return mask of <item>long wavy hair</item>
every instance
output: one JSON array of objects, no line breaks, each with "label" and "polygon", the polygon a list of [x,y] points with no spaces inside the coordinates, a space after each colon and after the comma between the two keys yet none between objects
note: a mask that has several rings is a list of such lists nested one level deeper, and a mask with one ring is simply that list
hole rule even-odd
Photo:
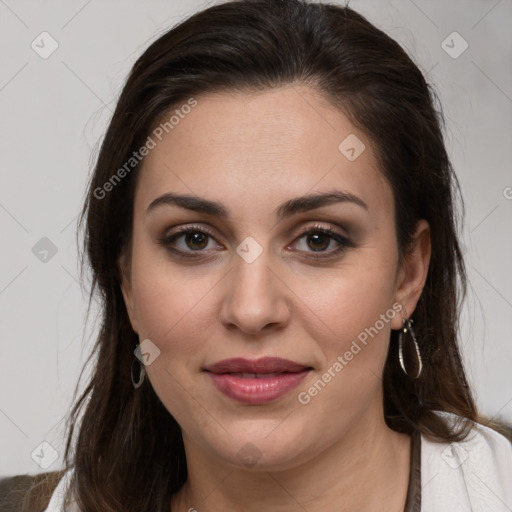
[{"label": "long wavy hair", "polygon": [[[187,480],[187,466],[180,427],[161,402],[148,382],[134,391],[130,371],[138,338],[131,326],[121,291],[120,256],[130,252],[135,185],[140,162],[107,189],[104,184],[143,146],[156,123],[174,109],[205,92],[228,91],[254,92],[292,84],[308,85],[316,89],[370,138],[376,147],[381,172],[393,189],[397,242],[400,258],[407,254],[418,219],[427,219],[431,230],[432,252],[426,283],[413,316],[424,368],[419,380],[411,380],[400,370],[397,352],[397,331],[392,331],[383,377],[384,411],[387,424],[396,431],[411,433],[416,430],[436,441],[462,441],[478,417],[458,348],[458,319],[466,288],[466,272],[457,234],[464,206],[443,139],[443,117],[435,91],[400,45],[352,9],[333,4],[309,3],[303,0],[248,0],[224,2],[192,15],[154,41],[136,61],[126,81],[96,159],[79,225],[85,224],[83,262],[92,273],[89,306],[94,295],[102,306],[99,335],[87,362],[94,361],[89,382],[69,413],[65,459],[66,469],[74,469],[72,490],[81,512],[150,512],[169,510],[171,497]],[[453,412],[463,419],[452,427],[434,411]]]}]

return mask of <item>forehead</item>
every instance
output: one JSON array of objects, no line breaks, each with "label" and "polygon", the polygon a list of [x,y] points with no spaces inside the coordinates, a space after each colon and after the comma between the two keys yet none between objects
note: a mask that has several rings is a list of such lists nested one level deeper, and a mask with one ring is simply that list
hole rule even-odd
[{"label": "forehead", "polygon": [[181,110],[179,104],[161,118],[164,124],[174,113],[173,125],[168,124],[158,137],[151,135],[156,144],[145,158],[137,186],[136,207],[144,208],[158,195],[172,191],[200,196],[224,202],[229,208],[261,210],[286,198],[311,192],[338,188],[363,197],[374,214],[391,209],[392,193],[378,166],[372,143],[366,135],[352,124],[346,116],[315,90],[307,86],[291,85],[270,90],[243,93],[223,92],[198,95],[196,107]]}]

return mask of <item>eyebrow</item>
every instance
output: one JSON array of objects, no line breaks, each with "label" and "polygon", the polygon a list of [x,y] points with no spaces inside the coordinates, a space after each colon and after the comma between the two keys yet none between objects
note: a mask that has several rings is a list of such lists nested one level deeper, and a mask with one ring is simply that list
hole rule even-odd
[{"label": "eyebrow", "polygon": [[[294,198],[285,202],[277,208],[275,212],[278,219],[281,220],[295,214],[309,211],[333,204],[338,203],[352,203],[369,212],[367,204],[359,197],[351,193],[337,190],[327,192],[310,194]],[[229,212],[223,204],[218,202],[191,195],[182,195],[169,192],[153,200],[147,208],[145,213],[147,214],[164,205],[174,205],[185,209],[226,219],[229,218]]]}]

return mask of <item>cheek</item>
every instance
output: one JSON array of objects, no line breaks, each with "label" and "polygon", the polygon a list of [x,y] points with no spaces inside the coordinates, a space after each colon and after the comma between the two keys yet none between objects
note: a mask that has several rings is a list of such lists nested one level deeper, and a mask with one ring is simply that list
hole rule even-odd
[{"label": "cheek", "polygon": [[[303,384],[298,391],[297,399],[312,415],[344,418],[341,422],[350,421],[370,408],[374,400],[380,400],[379,396],[382,386],[381,377],[388,351],[391,322],[394,317],[399,314],[393,306],[393,283],[389,276],[367,275],[367,279],[358,279],[354,276],[334,282],[331,288],[326,287],[314,297],[310,297],[310,303],[315,312],[306,324],[309,337],[314,340],[321,353],[322,367]],[[347,411],[353,412],[347,416]]]},{"label": "cheek", "polygon": [[303,291],[314,314],[309,314],[310,321],[305,323],[309,337],[314,340],[321,351],[322,369],[300,388],[302,404],[310,400],[314,403],[313,408],[319,413],[328,409],[330,414],[336,412],[343,416],[347,410],[364,411],[380,392],[382,384],[381,377],[387,355],[392,319],[399,314],[400,305],[393,307],[395,288],[395,261],[392,250],[388,253],[370,250],[361,252],[334,276],[319,283],[315,292],[312,287]]},{"label": "cheek", "polygon": [[140,244],[138,250],[134,250],[132,262],[132,288],[140,340],[149,339],[158,346],[163,355],[169,355],[173,357],[165,358],[167,366],[175,365],[177,371],[181,371],[184,362],[196,362],[198,355],[198,349],[204,342],[205,336],[212,327],[212,316],[214,312],[209,298],[219,279],[211,272],[198,272],[196,267],[182,268],[170,262],[161,251]]},{"label": "cheek", "polygon": [[150,339],[159,345],[166,345],[170,339],[176,339],[176,333],[187,330],[189,339],[193,340],[201,327],[198,315],[202,308],[202,300],[204,293],[198,285],[200,283],[180,278],[178,272],[171,276],[167,273],[156,272],[154,269],[143,273],[139,278],[134,275],[133,282],[134,298],[136,302],[136,313],[138,322],[140,326],[140,335]]},{"label": "cheek", "polygon": [[196,382],[191,377],[197,370],[200,365],[201,348],[205,344],[209,325],[211,329],[211,312],[207,311],[207,300],[208,278],[193,279],[168,263],[164,265],[140,258],[134,257],[132,271],[132,284],[136,308],[140,340],[149,339],[160,349],[159,355],[146,369],[151,384],[156,394],[180,424],[185,421],[192,410],[199,408],[193,416],[200,418],[202,398]]},{"label": "cheek", "polygon": [[[395,293],[395,284],[394,277],[395,269],[392,258],[387,261],[379,261],[375,258],[371,261],[367,261],[361,256],[356,264],[348,264],[332,275],[317,281],[316,286],[311,286],[311,282],[305,281],[301,295],[308,298],[306,305],[311,309],[311,335],[316,338],[315,333],[325,333],[324,338],[330,340],[329,345],[330,350],[338,350],[369,328],[377,324],[379,330],[389,330],[390,326],[389,321],[396,313],[392,307]],[[379,321],[382,315],[386,315],[384,327]]]}]

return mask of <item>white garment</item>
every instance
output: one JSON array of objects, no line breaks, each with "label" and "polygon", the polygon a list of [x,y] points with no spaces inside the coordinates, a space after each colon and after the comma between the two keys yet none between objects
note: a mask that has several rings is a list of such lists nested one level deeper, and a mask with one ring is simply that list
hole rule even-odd
[{"label": "white garment", "polygon": [[71,508],[64,508],[64,500],[65,494],[73,473],[73,470],[67,470],[64,474],[58,484],[53,493],[50,501],[47,507],[44,512],[80,512],[74,500],[72,500],[71,504]]},{"label": "white garment", "polygon": [[[475,427],[465,440],[459,443],[444,443],[430,442],[421,435],[421,512],[512,512],[512,443],[496,431],[477,423]],[[73,501],[72,508],[63,509],[64,492],[70,480],[72,470],[68,470],[64,475],[54,492],[46,512],[80,512]],[[454,414],[437,412],[451,420],[458,419]]]},{"label": "white garment", "polygon": [[[512,445],[510,441],[492,429],[476,423],[474,428],[465,440],[459,443],[435,443],[422,438],[421,461],[421,475],[422,489],[421,512],[512,512]],[[451,419],[456,419],[456,415],[437,412]]]}]

